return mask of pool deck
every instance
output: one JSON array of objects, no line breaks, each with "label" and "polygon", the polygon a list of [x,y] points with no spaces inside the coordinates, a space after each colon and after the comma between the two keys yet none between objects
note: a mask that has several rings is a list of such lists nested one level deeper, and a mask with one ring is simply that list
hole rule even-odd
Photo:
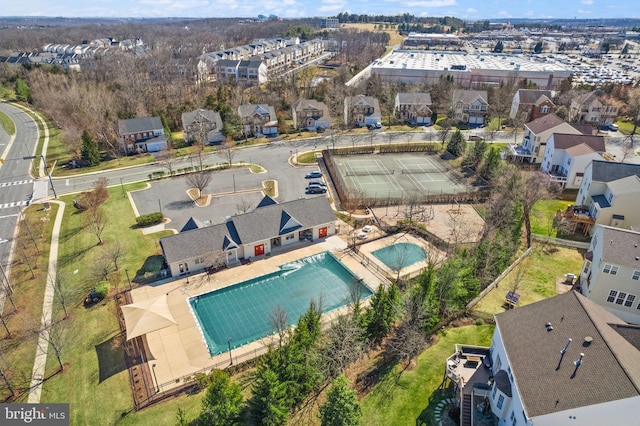
[{"label": "pool deck", "polygon": [[[211,357],[187,300],[189,297],[204,293],[244,281],[254,277],[277,271],[280,265],[305,257],[326,251],[332,252],[343,264],[364,281],[374,292],[379,285],[387,282],[381,277],[373,273],[355,257],[346,254],[347,243],[337,236],[332,236],[315,243],[303,242],[297,243],[289,249],[256,258],[251,263],[222,270],[210,275],[205,273],[194,275],[181,279],[167,281],[134,289],[131,294],[134,303],[167,294],[167,302],[171,313],[177,324],[146,334],[143,340],[148,354],[149,369],[153,370],[161,392],[182,385],[182,378],[214,367],[225,368],[230,364],[229,352]],[[237,359],[246,360],[266,352],[267,346],[271,341],[271,336],[232,350],[232,356],[235,364]],[[325,322],[339,314],[346,311],[346,307],[332,312],[322,318]]]}]

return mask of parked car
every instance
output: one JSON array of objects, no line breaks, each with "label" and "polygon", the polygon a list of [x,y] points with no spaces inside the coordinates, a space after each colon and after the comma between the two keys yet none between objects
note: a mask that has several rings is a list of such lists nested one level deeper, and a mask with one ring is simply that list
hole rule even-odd
[{"label": "parked car", "polygon": [[307,193],[313,194],[317,194],[326,193],[327,191],[327,189],[319,186],[310,186],[306,188]]},{"label": "parked car", "polygon": [[322,173],[319,171],[314,171],[307,173],[305,176],[306,179],[311,179],[320,178],[322,177]]},{"label": "parked car", "polygon": [[371,225],[366,225],[362,228],[362,232],[368,233],[372,231],[372,229],[373,229]]},{"label": "parked car", "polygon": [[483,140],[483,138],[477,135],[473,135],[473,134],[469,136],[469,140],[472,141],[478,141]]},{"label": "parked car", "polygon": [[311,181],[310,183],[309,181],[309,186],[320,186],[326,188],[327,186],[325,182],[319,181]]},{"label": "parked car", "polygon": [[619,127],[617,124],[611,124],[608,126],[609,130],[614,131],[618,131]]},{"label": "parked car", "polygon": [[379,122],[377,122],[373,124],[370,124],[367,126],[369,130],[381,129],[382,127],[381,123]]},{"label": "parked car", "polygon": [[366,240],[368,238],[368,234],[364,232],[361,232],[357,234],[357,239],[362,240]]}]

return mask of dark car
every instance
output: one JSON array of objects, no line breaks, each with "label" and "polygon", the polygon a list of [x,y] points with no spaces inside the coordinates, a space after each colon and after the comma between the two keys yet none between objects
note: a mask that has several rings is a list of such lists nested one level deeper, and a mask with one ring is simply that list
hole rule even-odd
[{"label": "dark car", "polygon": [[321,181],[311,181],[310,183],[309,181],[309,186],[318,186],[326,188],[327,187],[326,183],[325,183]]},{"label": "dark car", "polygon": [[322,177],[322,173],[319,171],[314,171],[307,173],[305,176],[306,179],[311,179],[318,178]]},{"label": "dark car", "polygon": [[326,193],[327,191],[327,189],[323,187],[317,186],[311,186],[307,187],[307,192],[311,194],[317,194]]}]

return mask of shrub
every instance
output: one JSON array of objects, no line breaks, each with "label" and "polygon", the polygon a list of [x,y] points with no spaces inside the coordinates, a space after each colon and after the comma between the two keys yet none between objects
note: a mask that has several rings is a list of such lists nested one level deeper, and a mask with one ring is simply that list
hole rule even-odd
[{"label": "shrub", "polygon": [[484,321],[483,318],[479,318],[475,321],[475,325],[480,326],[484,325]]},{"label": "shrub", "polygon": [[110,289],[110,284],[106,281],[101,281],[96,284],[95,290],[96,294],[100,299],[104,299],[108,293]]},{"label": "shrub", "polygon": [[159,212],[139,216],[135,219],[138,226],[142,227],[154,225],[161,223],[163,221],[164,217],[163,213]]}]

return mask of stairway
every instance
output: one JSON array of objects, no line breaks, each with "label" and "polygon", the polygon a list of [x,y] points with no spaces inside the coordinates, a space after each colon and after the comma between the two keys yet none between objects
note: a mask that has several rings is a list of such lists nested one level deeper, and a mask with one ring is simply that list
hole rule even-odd
[{"label": "stairway", "polygon": [[462,394],[461,413],[461,426],[471,426],[471,401],[472,397],[470,395],[466,395]]}]

